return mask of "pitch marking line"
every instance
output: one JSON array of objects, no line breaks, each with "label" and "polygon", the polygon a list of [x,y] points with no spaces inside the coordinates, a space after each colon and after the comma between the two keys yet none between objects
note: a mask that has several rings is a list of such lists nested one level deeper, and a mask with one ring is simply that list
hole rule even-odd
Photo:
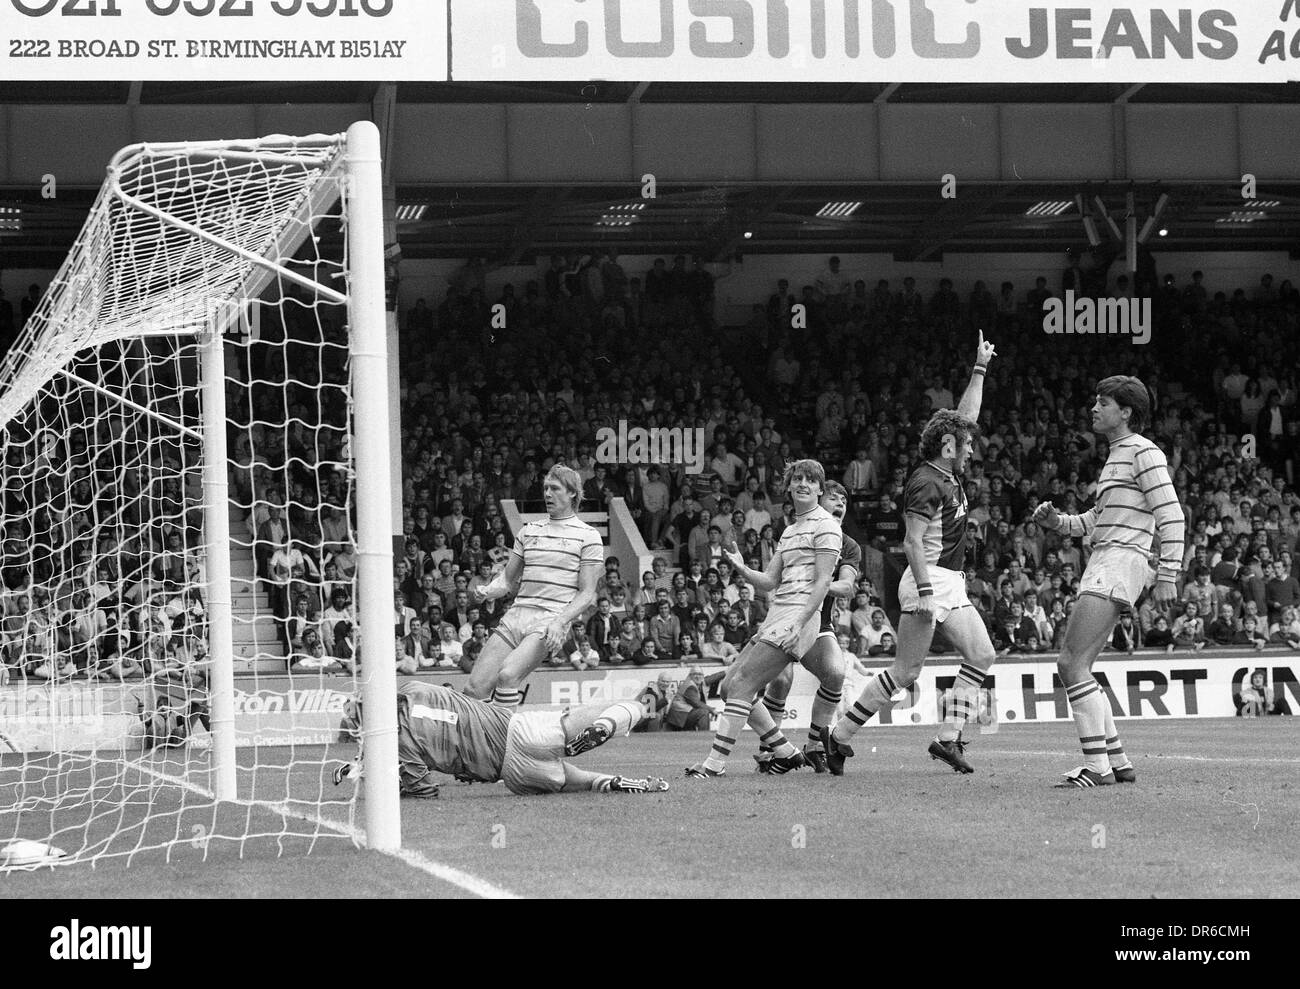
[{"label": "pitch marking line", "polygon": [[[1143,754],[1134,752],[1130,747],[1129,754],[1142,759],[1152,759],[1186,761],[1206,763],[1245,764],[1276,764],[1295,765],[1300,764],[1300,759],[1256,757],[1212,757],[1192,755]],[[1002,756],[1051,756],[1069,760],[1072,751],[1064,748],[1059,750],[998,750],[990,749],[972,750],[978,754]]]},{"label": "pitch marking line", "polygon": [[[393,851],[380,851],[414,868],[484,899],[521,899],[519,895],[466,872],[430,859],[418,852],[408,849],[400,849]],[[367,847],[363,831],[350,825],[326,819],[318,815],[298,810],[287,803],[238,798],[229,802],[248,807],[259,807],[336,831],[351,838],[360,847]],[[126,765],[164,781],[181,787],[206,798],[215,799],[213,792],[180,777],[159,771],[136,760],[127,760]]]}]

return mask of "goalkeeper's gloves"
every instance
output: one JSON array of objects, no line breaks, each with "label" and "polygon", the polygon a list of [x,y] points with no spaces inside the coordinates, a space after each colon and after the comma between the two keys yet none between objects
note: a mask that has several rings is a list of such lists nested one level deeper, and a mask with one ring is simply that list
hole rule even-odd
[{"label": "goalkeeper's gloves", "polygon": [[362,778],[362,768],[359,762],[353,762],[349,763],[341,763],[337,765],[333,772],[333,781],[336,786],[341,784],[344,779],[356,780]]}]

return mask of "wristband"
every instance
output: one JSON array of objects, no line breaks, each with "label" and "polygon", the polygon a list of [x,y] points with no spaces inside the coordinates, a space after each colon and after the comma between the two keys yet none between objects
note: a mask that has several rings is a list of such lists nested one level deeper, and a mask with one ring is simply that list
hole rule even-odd
[{"label": "wristband", "polygon": [[986,373],[987,365],[976,364],[973,369],[973,373],[983,374]]},{"label": "wristband", "polygon": [[931,584],[925,584],[923,585],[918,585],[918,592],[919,596],[932,596],[934,592]]}]

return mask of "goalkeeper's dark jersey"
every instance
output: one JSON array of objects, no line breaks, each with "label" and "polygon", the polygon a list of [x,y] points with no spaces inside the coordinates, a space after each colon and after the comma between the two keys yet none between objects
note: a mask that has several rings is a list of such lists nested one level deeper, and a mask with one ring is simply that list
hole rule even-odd
[{"label": "goalkeeper's dark jersey", "polygon": [[[840,570],[846,566],[853,569],[855,582],[862,569],[862,552],[859,543],[847,533],[842,533],[841,551],[833,573],[833,581],[840,580]],[[823,601],[821,609],[819,632],[834,632],[833,613],[838,600],[827,593]]]},{"label": "goalkeeper's dark jersey", "polygon": [[[403,776],[424,777],[429,769],[451,775],[489,783],[499,780],[506,747],[507,731],[512,712],[466,696],[449,688],[410,681],[398,687],[399,760],[404,768]],[[418,764],[420,770],[410,773],[404,769],[410,763]]]}]

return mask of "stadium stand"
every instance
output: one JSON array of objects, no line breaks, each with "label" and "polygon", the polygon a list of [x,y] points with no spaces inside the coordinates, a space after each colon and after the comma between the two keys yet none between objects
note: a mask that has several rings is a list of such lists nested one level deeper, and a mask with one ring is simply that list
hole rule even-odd
[{"label": "stadium stand", "polygon": [[[784,279],[740,327],[715,325],[713,279],[703,265],[656,263],[640,277],[629,277],[610,252],[553,261],[541,278],[500,290],[509,329],[490,330],[486,272],[476,261],[459,268],[439,306],[416,302],[401,324],[403,553],[394,566],[395,635],[415,668],[468,668],[508,602],[470,607],[468,590],[503,567],[517,525],[540,510],[540,479],[555,461],[573,465],[585,481],[583,517],[598,525],[616,565],[602,583],[622,646],[595,645],[596,665],[642,659],[658,596],[667,597],[681,635],[660,647],[656,661],[695,660],[715,623],[740,642],[757,620],[751,608],[729,621],[741,594],[708,534],[711,526],[761,568],[787,520],[779,481],[784,465],[797,456],[815,456],[851,490],[853,508],[845,525],[866,550],[859,596],[837,616],[855,655],[889,652],[890,583],[897,580],[898,500],[928,414],[960,394],[973,333],[984,327],[996,341],[1000,358],[988,382],[975,460],[966,480],[971,509],[968,589],[1001,652],[1046,652],[1057,648],[1089,547],[1039,530],[1028,518],[1041,498],[1070,513],[1087,507],[1106,451],[1087,425],[1094,381],[1120,367],[1143,378],[1158,398],[1151,434],[1167,452],[1190,532],[1179,608],[1161,616],[1147,603],[1117,627],[1112,648],[1300,650],[1300,583],[1294,565],[1300,522],[1295,473],[1300,434],[1297,337],[1300,291],[1265,274],[1254,289],[1209,290],[1202,274],[1138,286],[1154,298],[1156,329],[1149,347],[1103,347],[1093,339],[1043,334],[1040,307],[1055,293],[1043,279],[1027,293],[940,282],[927,299],[910,277],[900,287],[831,266],[807,285]],[[296,341],[319,349],[315,322],[273,327],[229,385],[228,404],[249,414],[230,436],[237,653],[245,668],[348,669],[356,657],[354,602],[334,584],[355,569],[354,519],[342,479],[316,470],[311,457],[336,455],[343,440],[341,410],[305,395],[274,396],[257,382],[279,379],[274,363],[293,361]],[[26,554],[40,535],[11,526],[4,532],[4,678],[138,677],[170,637],[203,629],[202,597],[172,600],[173,569],[195,563],[169,554],[165,524],[148,547],[96,547],[33,572]],[[702,431],[707,453],[703,471],[596,462],[596,431],[619,424]],[[188,480],[140,502],[166,519],[196,518],[201,490]],[[75,566],[110,557],[133,560],[135,574],[99,573],[75,594],[62,585]],[[343,349],[326,347],[319,381],[341,380]],[[592,634],[589,619],[554,660],[566,663]],[[59,629],[55,657],[39,648],[49,624]],[[807,328],[790,328],[795,304],[807,306]],[[325,323],[325,336],[339,342],[342,325]],[[1099,283],[1082,287],[1099,296],[1117,291]],[[91,641],[99,661],[84,662]]]}]

